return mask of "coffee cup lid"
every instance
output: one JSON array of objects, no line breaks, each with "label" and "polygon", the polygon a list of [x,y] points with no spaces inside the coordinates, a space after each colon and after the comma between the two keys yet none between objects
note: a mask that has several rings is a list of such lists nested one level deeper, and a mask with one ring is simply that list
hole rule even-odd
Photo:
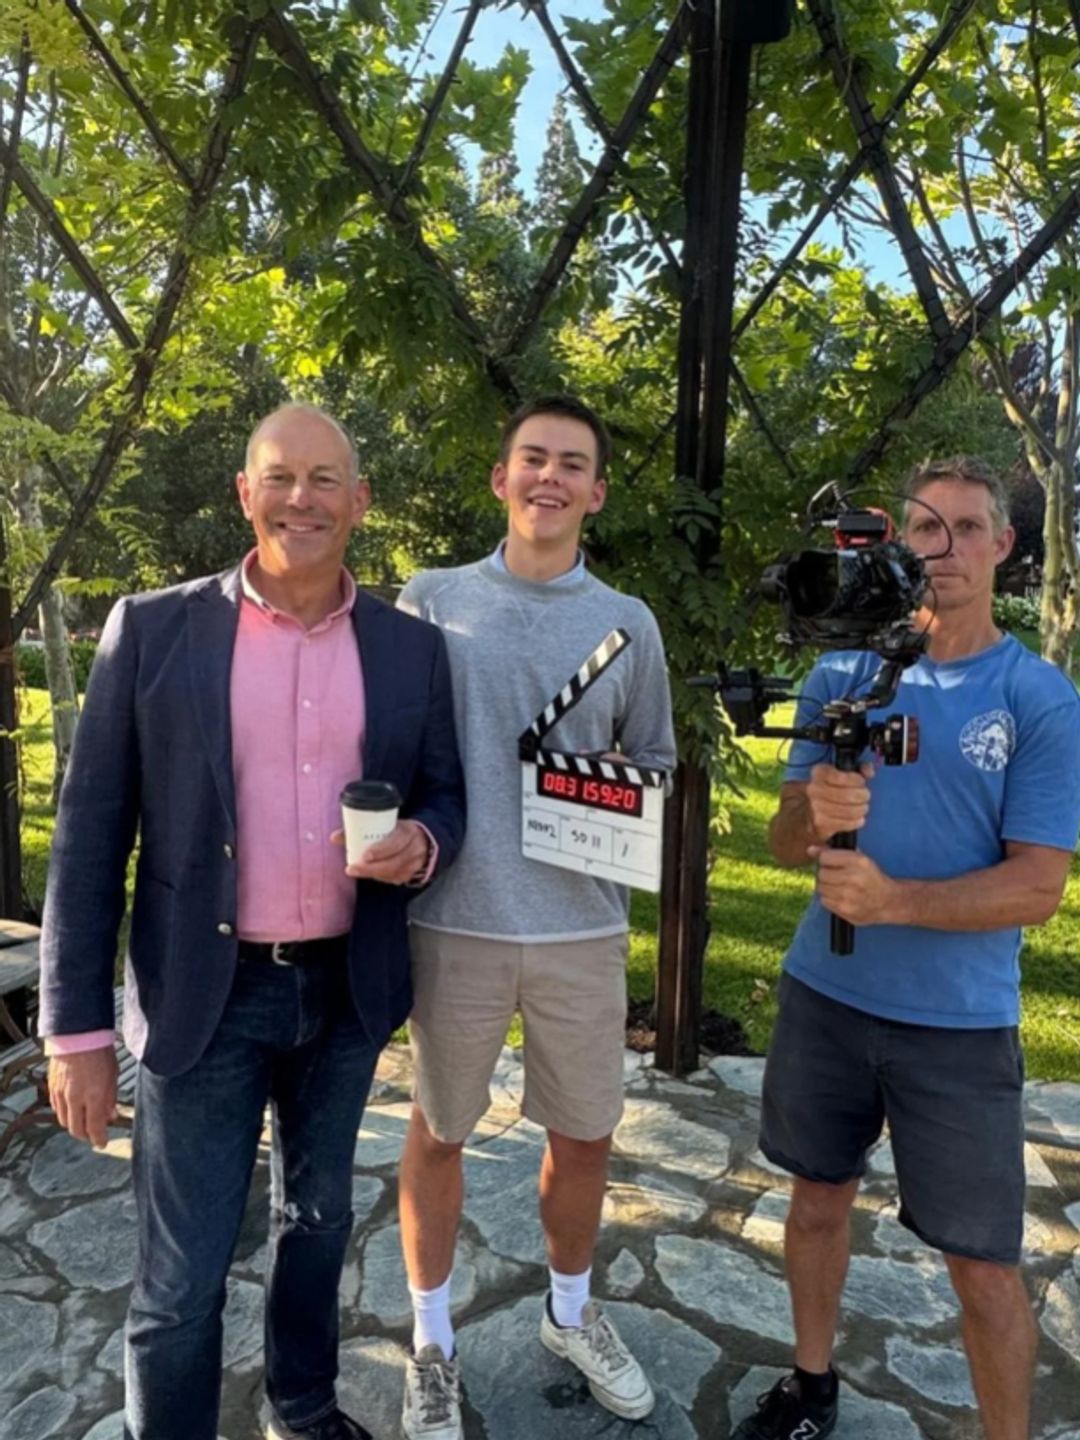
[{"label": "coffee cup lid", "polygon": [[401,797],[399,791],[392,783],[374,780],[356,780],[346,784],[340,795],[340,802],[348,808],[362,810],[385,810],[401,806]]}]

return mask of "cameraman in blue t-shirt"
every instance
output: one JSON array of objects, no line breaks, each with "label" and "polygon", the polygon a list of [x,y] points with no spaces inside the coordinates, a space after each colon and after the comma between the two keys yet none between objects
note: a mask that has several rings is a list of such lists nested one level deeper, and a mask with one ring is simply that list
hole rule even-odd
[{"label": "cameraman in blue t-shirt", "polygon": [[[796,1332],[795,1370],[760,1400],[757,1412],[734,1431],[735,1440],[801,1440],[828,1434],[836,1424],[838,1385],[830,1362],[849,1253],[848,1218],[870,1149],[888,1120],[901,1198],[900,1221],[943,1254],[962,1310],[962,1331],[986,1440],[1027,1440],[1036,1330],[1019,1266],[1024,1207],[1022,1095],[1023,1059],[1018,1037],[1020,926],[1045,923],[1060,903],[1080,823],[1080,700],[1071,681],[993,625],[993,575],[1014,544],[1003,484],[981,461],[960,457],[919,467],[907,483],[903,539],[926,559],[933,592],[923,617],[931,635],[927,654],[903,674],[895,709],[918,719],[921,751],[915,766],[840,772],[819,745],[796,742],[769,835],[771,852],[783,867],[817,862],[817,889],[786,958],[777,1023],[765,1071],[761,1143],[765,1155],[795,1176],[784,1247]],[[800,701],[799,724],[810,723],[825,702],[864,691],[881,663],[874,654],[847,652],[828,655],[816,665]],[[829,911],[857,926],[855,954],[841,958],[830,953]],[[857,829],[859,850],[829,849],[832,835]]]}]

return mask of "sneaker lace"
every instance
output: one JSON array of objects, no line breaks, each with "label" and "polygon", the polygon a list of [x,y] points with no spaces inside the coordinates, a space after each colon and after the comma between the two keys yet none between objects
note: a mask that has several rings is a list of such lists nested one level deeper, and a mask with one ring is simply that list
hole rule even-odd
[{"label": "sneaker lace", "polygon": [[780,1435],[786,1422],[796,1417],[801,1407],[801,1398],[797,1390],[792,1388],[790,1378],[779,1382],[757,1398],[757,1406],[760,1413],[759,1422],[771,1435]]},{"label": "sneaker lace", "polygon": [[457,1400],[457,1385],[456,1378],[450,1366],[436,1361],[417,1367],[419,1383],[419,1405],[423,1422],[436,1424],[449,1422],[451,1418],[451,1404]]},{"label": "sneaker lace", "polygon": [[629,1355],[621,1339],[610,1320],[602,1314],[592,1325],[584,1328],[583,1336],[591,1353],[606,1366],[614,1371],[620,1369],[628,1363]]}]

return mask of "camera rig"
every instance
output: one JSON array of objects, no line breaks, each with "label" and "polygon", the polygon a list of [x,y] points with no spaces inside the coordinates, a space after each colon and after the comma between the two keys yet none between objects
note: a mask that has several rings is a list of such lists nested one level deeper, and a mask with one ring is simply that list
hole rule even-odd
[{"label": "camera rig", "polygon": [[[796,698],[796,683],[784,677],[767,675],[753,667],[733,671],[722,664],[715,675],[698,677],[690,682],[717,690],[737,735],[806,740],[832,748],[838,770],[856,772],[862,755],[869,749],[889,765],[913,764],[918,754],[918,728],[916,718],[893,713],[883,721],[871,722],[868,712],[889,707],[895,700],[902,673],[924,653],[929,634],[915,627],[915,616],[928,586],[922,559],[894,536],[892,521],[884,511],[850,506],[838,487],[829,484],[811,501],[809,526],[833,531],[834,548],[809,548],[785,556],[765,569],[757,588],[757,597],[780,605],[786,625],[780,641],[793,651],[805,646],[826,650],[860,650],[879,654],[882,662],[868,690],[825,703],[812,722],[788,727],[765,724],[766,712],[774,705]],[[835,914],[831,918],[831,949],[840,956],[854,951],[854,928]],[[834,848],[856,849],[856,832],[842,832],[829,841]],[[816,508],[827,495],[827,514]]]}]

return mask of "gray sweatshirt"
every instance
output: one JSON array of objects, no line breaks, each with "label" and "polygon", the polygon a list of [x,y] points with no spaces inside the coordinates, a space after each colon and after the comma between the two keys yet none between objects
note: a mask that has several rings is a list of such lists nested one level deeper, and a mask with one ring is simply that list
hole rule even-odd
[{"label": "gray sweatshirt", "polygon": [[490,557],[472,565],[416,575],[401,592],[399,607],[438,625],[446,636],[453,682],[456,724],[467,789],[467,835],[456,863],[409,906],[410,922],[441,930],[525,942],[553,942],[619,933],[627,929],[628,894],[623,886],[524,858],[521,847],[521,783],[517,739],[613,628],[625,628],[632,642],[571,711],[544,737],[545,748],[596,753],[618,747],[630,760],[668,772],[675,766],[675,749],[668,684],[661,639],[655,619],[642,601],[615,591],[581,568],[548,584],[521,580]]}]

